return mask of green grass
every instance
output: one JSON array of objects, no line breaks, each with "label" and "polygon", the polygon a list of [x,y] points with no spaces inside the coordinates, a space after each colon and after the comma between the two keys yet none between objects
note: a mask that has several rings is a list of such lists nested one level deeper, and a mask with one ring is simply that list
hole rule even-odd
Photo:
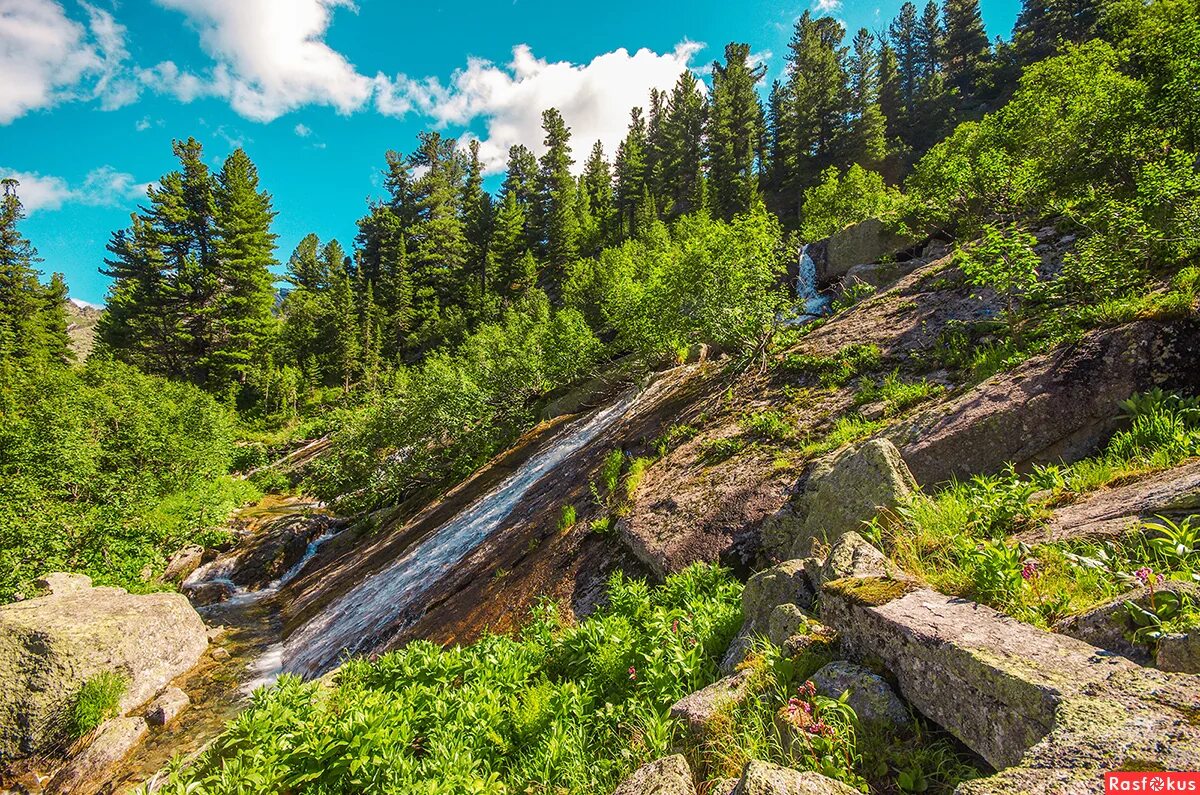
[{"label": "green grass", "polygon": [[838,418],[827,433],[821,436],[811,436],[806,440],[801,449],[803,455],[811,458],[833,451],[846,444],[863,440],[887,425],[885,420],[868,420],[857,414],[847,414]]},{"label": "green grass", "polygon": [[80,738],[94,731],[105,721],[119,714],[119,703],[128,686],[128,680],[119,673],[104,671],[86,680],[77,694],[71,711],[69,729],[72,738]]},{"label": "green grass", "polygon": [[858,375],[879,369],[882,363],[882,353],[878,346],[871,344],[857,344],[848,346],[832,356],[825,356],[797,353],[790,354],[783,358],[779,365],[784,371],[817,378],[824,387],[833,387],[842,386]]},{"label": "green grass", "polygon": [[1130,420],[1128,428],[1114,435],[1101,455],[1068,465],[1039,467],[1027,476],[1009,471],[956,484],[931,495],[919,493],[872,524],[869,533],[899,565],[945,592],[978,600],[1023,620],[1043,626],[1119,594],[1137,584],[1136,572],[1144,568],[1167,578],[1200,579],[1200,517],[1181,526],[1160,522],[1147,523],[1136,533],[1116,541],[1100,542],[1083,541],[1043,544],[1029,549],[1009,539],[1024,530],[1037,529],[1057,506],[1106,485],[1149,472],[1172,468],[1200,454],[1200,402],[1156,391],[1127,401],[1122,406]]},{"label": "green grass", "polygon": [[924,379],[905,381],[900,377],[899,370],[894,370],[878,383],[871,381],[863,383],[856,392],[854,405],[861,405],[882,400],[885,404],[885,415],[890,416],[900,414],[916,405],[941,395],[944,391],[944,387]]},{"label": "green grass", "polygon": [[796,433],[795,427],[780,412],[773,410],[765,410],[759,412],[751,413],[743,416],[740,421],[743,428],[749,432],[771,441],[782,442],[792,439]]},{"label": "green grass", "polygon": [[577,522],[577,513],[574,505],[568,504],[561,507],[557,528],[560,533],[564,533],[570,530]]},{"label": "green grass", "polygon": [[610,581],[607,607],[576,625],[566,625],[552,607],[541,607],[518,637],[488,636],[471,645],[446,649],[420,640],[372,661],[353,659],[344,664],[331,687],[286,676],[273,688],[256,692],[250,705],[190,768],[176,772],[161,792],[253,795],[279,792],[534,793],[587,794],[609,792],[636,766],[669,753],[678,729],[666,713],[673,701],[717,678],[717,662],[741,622],[740,584],[722,569],[696,565],[655,588],[617,575]]}]

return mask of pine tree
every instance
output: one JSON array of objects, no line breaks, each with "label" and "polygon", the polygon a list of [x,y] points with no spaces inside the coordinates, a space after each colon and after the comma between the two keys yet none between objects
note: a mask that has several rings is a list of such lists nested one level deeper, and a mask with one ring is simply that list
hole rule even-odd
[{"label": "pine tree", "polygon": [[440,342],[441,316],[448,306],[464,306],[466,295],[453,280],[462,271],[467,260],[468,249],[461,209],[462,189],[465,165],[453,139],[446,139],[436,132],[419,133],[419,148],[409,159],[409,167],[421,175],[412,183],[417,220],[407,229],[413,285],[415,322],[424,343]]},{"label": "pine tree", "polygon": [[922,73],[922,56],[921,33],[916,6],[910,1],[906,1],[902,6],[898,16],[889,24],[888,35],[890,47],[895,56],[898,94],[900,101],[901,118],[897,122],[905,132],[904,139],[908,141],[910,123],[909,119],[917,99]]},{"label": "pine tree", "polygon": [[1022,7],[1015,24],[1012,39],[1019,64],[1024,65],[1054,55],[1062,44],[1082,42],[1094,36],[1099,18],[1100,4],[1095,0],[1023,0]]},{"label": "pine tree", "polygon": [[130,229],[115,231],[106,247],[110,255],[101,272],[112,279],[106,300],[106,308],[97,325],[97,348],[148,373],[175,378],[186,378],[188,370],[184,365],[180,326],[183,315],[150,219],[136,213],[131,216]]},{"label": "pine tree", "polygon": [[929,81],[942,69],[943,53],[943,44],[945,33],[942,27],[939,9],[936,0],[929,0],[925,7],[916,31],[915,37],[917,48],[917,69],[920,81],[925,82]]},{"label": "pine tree", "polygon": [[66,328],[65,302],[66,290],[61,275],[55,273],[48,285],[42,285],[35,265],[38,261],[36,249],[21,233],[17,226],[26,217],[17,192],[19,185],[16,179],[7,178],[1,182],[3,194],[0,198],[0,364],[9,361],[24,365],[41,364],[65,364],[71,356]]},{"label": "pine tree", "polygon": [[548,269],[543,275],[547,292],[553,297],[559,294],[564,271],[568,263],[574,260],[578,254],[579,232],[575,189],[576,185],[569,168],[575,163],[571,156],[570,131],[558,110],[552,108],[543,112],[542,116],[546,150],[540,161],[539,186],[541,217],[543,223],[542,240]]},{"label": "pine tree", "polygon": [[358,221],[359,231],[355,241],[357,277],[360,283],[374,285],[374,297],[381,319],[381,355],[390,359],[399,357],[404,351],[406,340],[414,327],[413,284],[409,266],[405,235],[400,218],[386,205],[374,204],[367,216]]},{"label": "pine tree", "polygon": [[360,365],[360,328],[354,293],[349,273],[343,268],[332,274],[333,284],[330,296],[331,308],[329,319],[332,342],[330,353],[332,358],[334,371],[340,378],[344,392],[348,390]]},{"label": "pine tree", "polygon": [[258,170],[240,147],[228,157],[217,179],[214,193],[215,269],[219,290],[209,353],[203,364],[215,376],[214,390],[221,391],[234,384],[244,384],[249,372],[269,345],[276,330],[273,310],[275,297],[271,267],[277,264],[274,253],[277,236],[270,230],[275,215],[268,192],[259,190]]},{"label": "pine tree", "polygon": [[586,254],[597,254],[604,247],[616,242],[618,235],[612,173],[600,141],[596,141],[586,162],[580,185],[581,191],[586,197],[590,214],[593,220],[595,232],[593,239],[582,242],[581,249]]},{"label": "pine tree", "polygon": [[369,388],[374,388],[381,364],[382,345],[381,341],[382,323],[380,312],[375,302],[373,283],[367,282],[360,307],[359,346],[362,373],[367,378]]},{"label": "pine tree", "polygon": [[673,218],[694,211],[701,206],[703,190],[703,138],[706,110],[705,102],[697,80],[691,70],[685,70],[679,77],[668,98],[661,125],[663,142],[659,156],[662,184],[656,193],[660,202],[659,209],[664,217]]},{"label": "pine tree", "polygon": [[287,270],[287,279],[293,286],[317,290],[327,285],[328,275],[318,256],[318,251],[320,244],[317,235],[310,233],[304,237],[294,250],[288,261]]},{"label": "pine tree", "polygon": [[618,236],[622,238],[632,236],[636,221],[637,210],[644,193],[646,174],[646,127],[641,108],[636,107],[631,110],[630,125],[626,136],[618,147],[615,163],[615,203],[617,208],[619,229]]},{"label": "pine tree", "polygon": [[476,288],[481,297],[490,290],[490,277],[487,270],[487,254],[490,241],[493,210],[490,196],[483,188],[483,168],[479,158],[480,144],[477,138],[470,141],[462,203],[464,231],[468,246],[465,280]]},{"label": "pine tree", "polygon": [[765,67],[751,65],[749,44],[729,43],[725,49],[725,63],[714,62],[712,70],[712,94],[707,133],[707,152],[709,167],[711,200],[717,216],[727,219],[747,211],[758,197],[756,163],[764,145],[764,115],[755,87],[765,74]]},{"label": "pine tree", "polygon": [[850,83],[850,107],[852,118],[846,155],[848,159],[870,170],[878,171],[884,166],[888,153],[886,122],[879,103],[879,65],[874,36],[862,27],[854,37],[849,65]]},{"label": "pine tree", "polygon": [[948,88],[957,92],[961,102],[969,105],[977,99],[982,79],[990,53],[990,44],[983,24],[978,0],[945,0],[943,11],[945,34],[943,49]]},{"label": "pine tree", "polygon": [[489,251],[490,270],[494,275],[494,289],[503,301],[511,303],[528,286],[524,280],[524,266],[519,264],[528,251],[525,238],[525,214],[514,192],[509,192],[501,198],[496,215],[492,245]]},{"label": "pine tree", "polygon": [[518,144],[510,147],[506,170],[506,175],[501,187],[500,195],[501,199],[509,194],[513,194],[518,202],[524,215],[526,227],[525,244],[527,248],[538,249],[539,243],[537,222],[538,204],[538,160],[525,145]]}]

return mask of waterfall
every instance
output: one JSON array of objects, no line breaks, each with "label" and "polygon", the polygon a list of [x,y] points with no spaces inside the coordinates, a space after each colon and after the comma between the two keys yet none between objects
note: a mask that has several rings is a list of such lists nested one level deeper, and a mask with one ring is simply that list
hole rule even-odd
[{"label": "waterfall", "polygon": [[577,422],[498,485],[423,539],[384,569],[364,579],[291,634],[284,643],[278,671],[315,677],[335,666],[344,651],[352,654],[370,650],[393,632],[420,617],[419,597],[496,531],[531,488],[569,457],[583,448],[661,384],[661,380],[639,395],[635,388],[626,393],[615,404]]},{"label": "waterfall", "polygon": [[819,316],[825,314],[828,309],[830,302],[829,298],[819,293],[817,289],[817,282],[816,263],[808,252],[809,244],[805,243],[800,249],[798,259],[798,274],[796,284],[796,291],[799,303],[799,308],[801,316]]}]

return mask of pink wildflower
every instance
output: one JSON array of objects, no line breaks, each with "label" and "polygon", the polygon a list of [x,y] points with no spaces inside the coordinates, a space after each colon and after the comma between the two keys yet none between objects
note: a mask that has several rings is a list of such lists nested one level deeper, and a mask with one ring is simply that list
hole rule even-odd
[{"label": "pink wildflower", "polygon": [[630,666],[629,671],[629,676],[630,680],[636,680],[637,676],[636,667],[634,666]]},{"label": "pink wildflower", "polygon": [[1152,585],[1156,579],[1151,568],[1147,566],[1143,566],[1134,572],[1134,576],[1144,585]]},{"label": "pink wildflower", "polygon": [[1039,562],[1035,559],[1030,559],[1025,562],[1021,570],[1021,575],[1024,580],[1028,581],[1033,579],[1039,572]]}]

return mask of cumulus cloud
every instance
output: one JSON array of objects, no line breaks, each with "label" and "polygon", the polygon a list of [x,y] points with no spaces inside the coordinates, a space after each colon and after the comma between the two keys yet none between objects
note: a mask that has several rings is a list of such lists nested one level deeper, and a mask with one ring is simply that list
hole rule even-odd
[{"label": "cumulus cloud", "polygon": [[268,122],[294,109],[311,104],[331,106],[345,114],[365,106],[373,91],[373,79],[358,73],[353,64],[323,41],[335,8],[356,9],[351,0],[154,0],[160,6],[183,13],[199,34],[201,47],[216,62],[209,72],[199,74],[183,70],[170,60],[140,72],[143,82],[169,92],[186,102],[201,96],[216,96],[228,100],[235,111],[246,118]]},{"label": "cumulus cloud", "polygon": [[812,7],[817,12],[823,14],[831,14],[840,10],[842,6],[842,0],[815,0]]},{"label": "cumulus cloud", "polygon": [[312,133],[312,129],[301,123],[294,126],[294,132],[298,137],[305,138],[309,137]]},{"label": "cumulus cloud", "polygon": [[478,119],[485,119],[486,135],[481,138],[480,155],[489,174],[503,169],[509,147],[517,143],[534,144],[534,152],[542,150],[541,112],[550,107],[558,108],[572,129],[577,171],[594,141],[601,141],[610,157],[627,130],[629,108],[646,105],[651,88],[670,89],[703,45],[685,40],[671,52],[659,54],[645,48],[631,54],[623,48],[596,56],[588,63],[552,62],[536,57],[527,44],[515,46],[511,62],[501,67],[485,59],[470,58],[465,68],[454,73],[447,86],[435,78],[415,80],[401,74],[392,79],[377,77],[376,107],[382,113],[399,116],[416,109],[442,126],[467,125]]},{"label": "cumulus cloud", "polygon": [[81,182],[74,186],[61,177],[0,167],[0,179],[14,178],[19,181],[18,194],[27,214],[60,209],[67,204],[79,204],[91,206],[121,206],[145,196],[147,188],[153,183],[137,180],[131,175],[107,165],[90,171]]},{"label": "cumulus cloud", "polygon": [[126,30],[107,12],[82,3],[88,17],[88,26],[68,17],[62,5],[54,0],[0,0],[0,111],[0,124],[6,124],[30,111],[50,107],[63,100],[99,97],[106,109],[120,107],[136,99],[137,85],[127,77],[119,76],[125,72],[124,62],[128,54],[124,43]]}]

